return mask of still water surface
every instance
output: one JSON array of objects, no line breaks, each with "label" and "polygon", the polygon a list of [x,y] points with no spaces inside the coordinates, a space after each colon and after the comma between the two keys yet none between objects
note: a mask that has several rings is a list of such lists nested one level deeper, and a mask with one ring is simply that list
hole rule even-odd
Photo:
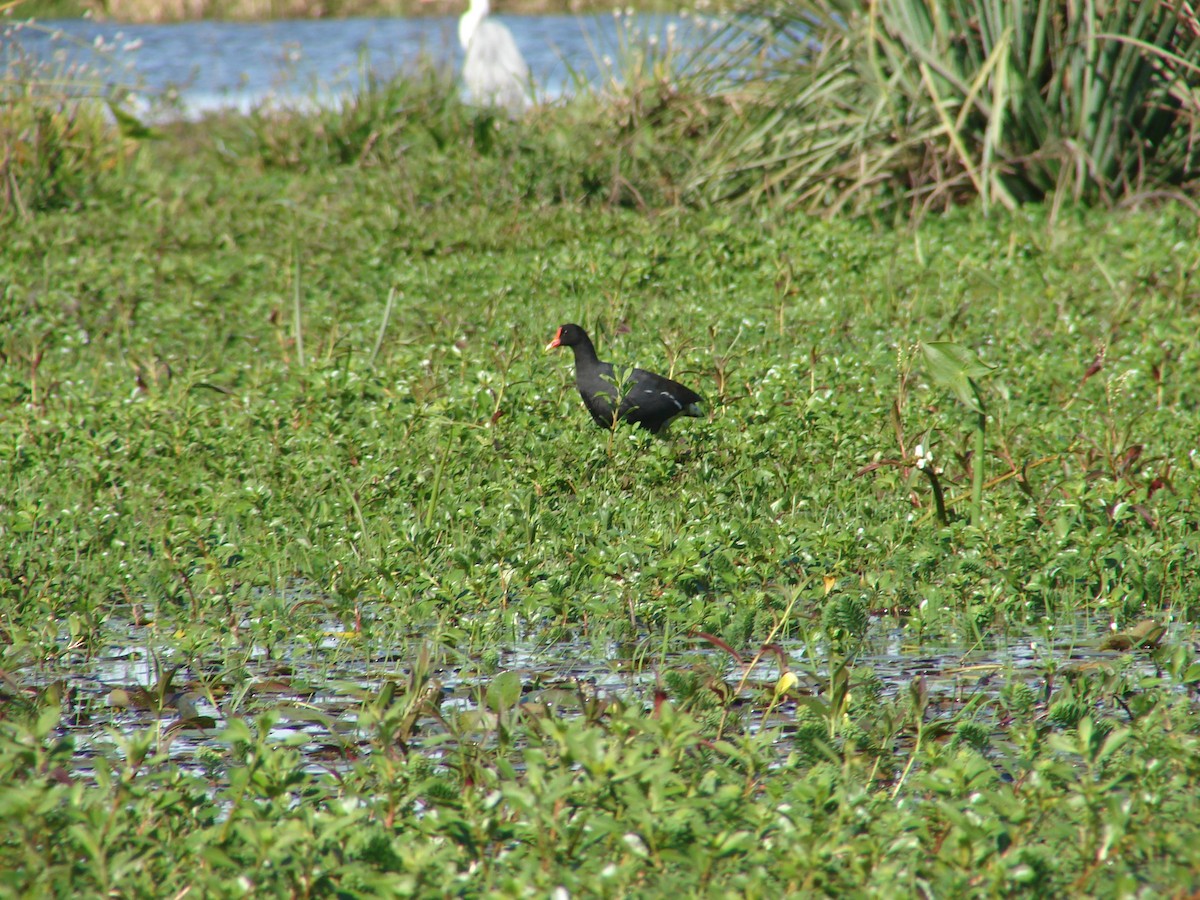
[{"label": "still water surface", "polygon": [[[419,654],[419,641],[396,641],[372,610],[361,633],[345,630],[347,623],[333,619],[323,621],[324,640],[313,641],[314,634],[273,649],[241,647],[239,659],[174,660],[163,694],[163,658],[145,648],[155,639],[153,623],[136,625],[121,610],[105,620],[106,638],[97,653],[65,650],[31,679],[40,685],[61,684],[78,774],[89,778],[94,756],[114,753],[115,734],[156,733],[176,764],[200,768],[203,750],[221,751],[221,731],[232,717],[274,712],[279,716],[271,736],[301,752],[314,774],[338,769],[371,752],[370,736],[360,727],[359,715],[389,681],[406,691]],[[662,639],[646,634],[628,643],[580,641],[548,644],[499,641],[494,662],[487,664],[471,653],[432,651],[428,703],[414,748],[440,760],[464,734],[485,744],[496,738],[486,720],[476,721],[495,671],[518,674],[522,688],[518,711],[578,718],[588,702],[633,704],[649,710],[667,671],[693,672],[727,686],[731,709],[743,711],[747,729],[778,728],[781,754],[792,748],[788,735],[808,710],[805,697],[820,698],[829,688],[828,646],[783,641],[774,653],[755,654],[751,647],[739,662],[697,638],[659,656]],[[962,710],[1018,684],[1028,685],[1035,703],[1047,710],[1052,685],[1087,670],[1156,672],[1148,654],[1099,650],[1096,635],[1105,631],[1103,623],[1086,616],[1027,635],[1006,634],[956,645],[923,645],[883,618],[871,624],[852,665],[852,683],[867,690],[875,682],[884,698],[896,698],[920,678],[929,698],[927,720],[949,722]],[[1002,735],[1002,708],[983,703],[973,719]],[[784,659],[798,677],[789,695],[771,702]]]},{"label": "still water surface", "polygon": [[[57,69],[84,64],[110,84],[137,87],[147,99],[165,92],[176,95],[186,115],[222,107],[249,108],[268,99],[283,103],[330,98],[351,91],[359,82],[363,62],[384,78],[425,59],[456,69],[462,64],[455,17],[407,20],[397,18],[275,21],[260,23],[203,22],[131,25],[76,19],[23,24],[8,21],[0,33],[0,69],[18,54]],[[496,16],[510,28],[528,63],[541,97],[556,98],[568,93],[577,77],[597,85],[605,68],[603,59],[618,56],[618,48],[631,40],[688,49],[700,46],[711,29],[704,23],[671,16],[639,16],[634,23],[608,15]]]}]

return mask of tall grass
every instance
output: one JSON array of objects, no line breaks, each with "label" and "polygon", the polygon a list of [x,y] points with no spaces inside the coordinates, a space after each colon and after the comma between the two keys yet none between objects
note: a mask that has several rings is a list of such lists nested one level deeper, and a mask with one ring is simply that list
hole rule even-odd
[{"label": "tall grass", "polygon": [[596,38],[593,49],[601,76],[594,84],[581,69],[574,74],[570,101],[539,103],[516,120],[464,104],[456,72],[427,57],[390,80],[373,76],[366,58],[360,60],[358,85],[334,104],[319,96],[293,110],[266,103],[245,116],[216,115],[205,121],[200,135],[184,123],[176,130],[195,134],[194,148],[218,148],[222,160],[269,169],[316,171],[333,166],[385,167],[397,171],[409,197],[470,198],[487,205],[515,206],[588,202],[647,210],[675,205],[680,202],[681,188],[695,165],[695,151],[717,122],[718,107],[693,75],[686,44],[669,29],[658,35],[648,33],[634,16],[621,14],[615,41]]},{"label": "tall grass", "polygon": [[24,53],[19,42],[20,30],[44,28],[33,21],[7,27],[0,35],[0,221],[14,215],[26,218],[37,211],[71,206],[84,200],[109,174],[125,172],[137,153],[138,139],[150,133],[125,108],[127,89],[107,85],[101,76],[87,67],[35,59]]},{"label": "tall grass", "polygon": [[610,201],[622,197],[641,209],[656,203],[679,204],[687,174],[695,165],[697,150],[719,122],[721,103],[713,98],[712,81],[720,72],[703,61],[712,55],[719,35],[705,18],[683,12],[678,22],[670,22],[657,30],[629,9],[613,11],[617,29],[607,41],[599,32],[591,43],[599,75],[596,87],[578,78],[576,84],[577,101],[573,117],[584,115],[593,120],[584,130],[607,132],[606,143],[613,167],[608,194]]},{"label": "tall grass", "polygon": [[945,207],[971,197],[1010,207],[1029,200],[1117,202],[1182,185],[1200,161],[1197,121],[1200,104],[1200,23],[1191,5],[1182,1],[1090,0],[786,0],[782,6],[756,2],[749,12],[769,25],[747,32],[746,54],[766,60],[765,77],[730,91],[746,113],[730,119],[710,147],[709,161],[696,180],[709,199],[769,200],[824,213],[906,204],[917,210]]}]

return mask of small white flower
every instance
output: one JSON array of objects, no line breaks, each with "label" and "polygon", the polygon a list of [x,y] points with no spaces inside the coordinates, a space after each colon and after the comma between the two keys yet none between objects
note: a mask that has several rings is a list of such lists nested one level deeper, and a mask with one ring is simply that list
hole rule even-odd
[{"label": "small white flower", "polygon": [[630,832],[623,835],[623,841],[631,852],[640,857],[644,857],[648,856],[648,848],[643,839],[636,833]]},{"label": "small white flower", "polygon": [[932,450],[926,451],[922,444],[918,444],[914,449],[914,453],[916,460],[917,469],[925,469],[928,465],[932,471],[933,455]]}]

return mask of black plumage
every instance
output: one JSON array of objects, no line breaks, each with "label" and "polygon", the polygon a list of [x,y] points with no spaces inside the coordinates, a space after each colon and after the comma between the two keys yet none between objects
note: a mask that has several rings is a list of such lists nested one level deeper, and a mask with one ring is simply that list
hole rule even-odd
[{"label": "black plumage", "polygon": [[656,433],[675,417],[681,415],[699,417],[704,415],[701,396],[685,386],[663,376],[638,368],[616,373],[612,364],[599,360],[592,342],[586,332],[578,325],[566,324],[561,326],[546,349],[568,346],[574,352],[576,384],[585,406],[598,426],[610,430],[617,421],[627,421]]}]

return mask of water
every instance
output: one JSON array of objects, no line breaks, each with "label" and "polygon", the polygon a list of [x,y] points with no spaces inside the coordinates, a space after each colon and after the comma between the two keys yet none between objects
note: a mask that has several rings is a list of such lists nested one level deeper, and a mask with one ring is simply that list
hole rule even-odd
[{"label": "water", "polygon": [[[64,711],[62,731],[75,741],[77,772],[87,778],[94,756],[115,753],[114,735],[151,734],[179,766],[200,767],[206,750],[216,751],[231,716],[255,716],[270,710],[280,715],[271,735],[296,747],[315,771],[327,771],[371,752],[371,737],[360,724],[361,711],[378,702],[386,683],[396,683],[396,702],[415,694],[410,672],[418,668],[423,645],[418,636],[407,642],[384,630],[375,610],[365,609],[363,634],[347,633],[345,621],[320,618],[306,637],[273,650],[242,646],[237,662],[215,656],[198,662],[161,647],[155,629],[114,611],[105,622],[105,638],[94,655],[71,650],[67,633],[59,652],[15,674],[32,694],[59,685]],[[497,643],[494,672],[471,652],[429,650],[428,681],[417,680],[421,697],[414,748],[431,735],[440,736],[428,752],[435,758],[449,752],[448,724],[485,742],[490,713],[479,703],[498,672],[517,673],[522,686],[520,706],[530,714],[585,715],[589,706],[623,703],[650,709],[668,671],[695,672],[725,686],[730,710],[747,708],[747,730],[778,726],[786,734],[808,707],[806,698],[822,699],[829,689],[828,647],[786,642],[767,648],[746,647],[739,658],[698,637],[659,656],[660,643]],[[1044,633],[1000,636],[970,645],[916,644],[894,621],[876,620],[853,661],[854,683],[876,681],[885,704],[906,693],[919,676],[931,701],[930,717],[948,720],[979,697],[994,698],[1007,686],[1024,682],[1046,710],[1054,683],[1069,681],[1068,672],[1098,665],[1119,669],[1132,657],[1134,671],[1149,677],[1157,670],[1146,652],[1127,653],[1098,649],[1104,626],[1085,615]],[[770,700],[785,665],[798,677],[788,696]],[[975,721],[1003,730],[980,709]],[[1178,626],[1170,641],[1183,639]]]},{"label": "water", "polygon": [[[17,57],[44,64],[46,73],[84,67],[113,87],[134,88],[147,106],[157,97],[170,97],[188,117],[219,108],[249,109],[268,101],[287,105],[326,101],[353,90],[360,82],[362,61],[383,78],[427,60],[458,70],[463,60],[457,37],[457,17],[406,20],[397,18],[276,21],[260,23],[201,22],[139,25],[102,23],[84,19],[26,23],[9,21],[0,35],[0,67],[8,68]],[[713,27],[705,22],[658,15],[627,20],[608,15],[586,16],[494,17],[510,28],[529,65],[542,99],[553,99],[569,93],[577,77],[597,85],[606,67],[603,59],[617,57],[619,48],[631,40],[651,44],[659,55],[666,46],[682,48],[685,56],[704,44]]]}]

